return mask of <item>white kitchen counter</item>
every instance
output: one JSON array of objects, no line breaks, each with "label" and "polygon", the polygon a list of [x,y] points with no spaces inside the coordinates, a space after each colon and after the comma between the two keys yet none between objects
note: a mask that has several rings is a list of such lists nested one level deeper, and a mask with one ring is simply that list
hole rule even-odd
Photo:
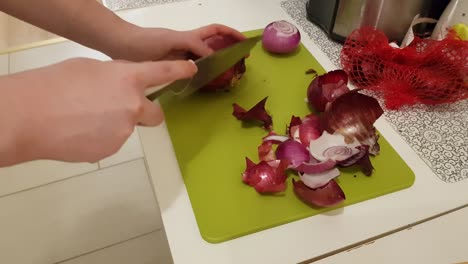
[{"label": "white kitchen counter", "polygon": [[[176,162],[167,132],[164,127],[154,128],[145,128],[140,130],[146,158],[157,196],[174,261],[178,263],[293,263],[317,258],[372,238],[467,204],[468,200],[467,190],[468,180],[450,184],[440,181],[432,171],[383,118],[377,122],[377,128],[416,173],[416,181],[411,188],[347,207],[336,212],[312,217],[219,244],[211,244],[204,241],[199,234],[188,196]],[[205,1],[191,1],[122,12],[122,17],[143,26],[166,26],[179,29],[188,29],[214,22],[226,24],[241,30],[249,30],[262,28],[271,21],[281,19],[292,20],[279,5],[279,1],[257,0],[220,1],[209,0]],[[325,55],[314,45],[313,40],[303,37],[303,43],[327,70],[333,70],[333,65]]]},{"label": "white kitchen counter", "polygon": [[[15,183],[15,190],[23,192],[15,195],[9,187],[1,188],[0,208],[6,208],[20,216],[21,212],[14,209],[20,200],[27,204],[27,198],[47,197],[48,205],[40,206],[54,213],[65,212],[67,217],[56,218],[62,221],[103,210],[111,206],[115,209],[100,215],[95,213],[93,223],[103,223],[110,217],[123,218],[117,230],[113,230],[112,226],[92,224],[90,229],[78,223],[63,229],[64,234],[56,235],[62,240],[48,240],[51,248],[57,248],[49,262],[24,255],[23,259],[35,263],[51,263],[84,254],[88,254],[69,263],[151,263],[156,252],[165,248],[159,244],[161,233],[154,233],[159,227],[159,218],[153,212],[159,207],[174,263],[294,263],[320,258],[336,253],[318,262],[323,264],[336,263],[376,263],[388,257],[388,263],[402,262],[449,263],[468,261],[468,254],[460,244],[466,244],[468,209],[464,209],[380,239],[373,243],[347,252],[347,248],[369,241],[386,233],[401,229],[420,221],[468,204],[468,180],[448,184],[440,180],[391,126],[382,118],[377,123],[377,128],[416,173],[416,180],[413,187],[350,206],[338,211],[304,219],[219,244],[206,243],[200,236],[190,203],[165,126],[153,128],[139,128],[143,154],[134,139],[117,155],[112,158],[90,166],[74,168],[73,175],[83,172],[108,175],[104,180],[86,175],[62,182],[70,171],[53,177],[42,177],[50,170],[33,167],[38,173],[36,181],[44,181],[47,186],[29,191],[31,180],[22,180]],[[177,29],[189,29],[212,23],[222,23],[244,31],[261,28],[273,20],[284,19],[292,21],[288,14],[279,6],[280,0],[191,0],[118,12],[124,19],[143,26],[166,27]],[[79,48],[74,44],[62,43],[0,57],[0,69],[10,68],[10,72],[41,66],[46,61],[76,56],[85,56],[106,59],[100,54]],[[104,189],[106,203],[96,198],[94,208],[88,208],[86,200],[60,194],[65,186],[77,194],[87,186],[94,186],[98,183],[91,193],[102,199]],[[302,34],[304,44],[328,71],[335,67],[306,34]],[[139,208],[145,217],[127,216],[110,197],[116,197],[123,201],[131,201],[130,208]],[[145,173],[139,161],[144,156],[159,206],[151,203],[151,192],[145,186]],[[35,232],[34,239],[39,240],[43,231],[23,220],[21,224]],[[428,232],[434,235],[439,251],[428,244]],[[117,167],[109,167],[118,178],[97,170],[112,165]],[[3,260],[0,247],[0,262],[12,259],[20,253],[8,252],[7,258]],[[13,213],[4,217],[12,224],[18,222]],[[12,238],[19,234],[13,229],[4,228]],[[0,179],[9,184],[9,179],[0,170]],[[124,176],[118,166],[124,166],[130,171]],[[37,222],[47,228],[47,224],[50,217]],[[67,209],[67,204],[79,205],[78,209]],[[125,217],[132,220],[132,225],[125,225]],[[98,240],[88,239],[93,233],[97,234]],[[34,252],[38,255],[44,252],[36,248]],[[388,249],[402,253],[399,257]],[[130,177],[138,171],[139,178]],[[118,185],[120,189],[114,189],[112,182]],[[64,197],[70,200],[56,202]],[[37,206],[29,205],[29,211]],[[126,256],[122,256],[122,252],[129,252]],[[67,238],[74,243],[67,244]],[[124,160],[127,164],[119,165]],[[2,203],[9,206],[1,207]]]}]

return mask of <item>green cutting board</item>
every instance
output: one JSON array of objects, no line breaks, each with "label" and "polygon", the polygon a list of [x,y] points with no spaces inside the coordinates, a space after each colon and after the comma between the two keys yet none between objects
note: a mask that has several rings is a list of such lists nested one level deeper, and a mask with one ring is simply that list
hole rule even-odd
[{"label": "green cutting board", "polygon": [[[241,174],[245,168],[245,156],[258,163],[257,148],[266,132],[261,126],[244,124],[232,116],[232,103],[236,102],[248,109],[268,95],[266,108],[272,114],[274,130],[278,133],[284,133],[292,115],[303,116],[311,112],[304,100],[307,88],[313,77],[304,73],[308,69],[313,68],[320,74],[326,73],[323,68],[302,44],[295,53],[283,56],[272,55],[262,49],[260,42],[251,52],[250,56],[246,61],[247,72],[233,91],[213,94],[196,94],[188,98],[180,99],[167,95],[160,98],[170,135],[201,235],[209,243],[218,243],[311,216],[333,209],[349,205],[410,187],[414,181],[414,174],[407,165],[389,144],[384,137],[380,137],[381,155],[370,159],[376,169],[371,177],[365,176],[355,168],[341,169],[342,173],[337,180],[346,195],[346,201],[335,208],[312,208],[304,203],[295,196],[290,177],[287,182],[288,187],[285,193],[274,195],[260,195],[251,187],[244,184],[241,179]],[[247,35],[259,33],[258,31],[246,32]]]}]

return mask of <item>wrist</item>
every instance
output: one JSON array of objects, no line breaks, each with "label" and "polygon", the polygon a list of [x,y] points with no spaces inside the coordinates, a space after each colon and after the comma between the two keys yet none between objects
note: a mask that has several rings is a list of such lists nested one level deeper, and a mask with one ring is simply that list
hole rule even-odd
[{"label": "wrist", "polygon": [[136,39],[133,36],[143,29],[138,26],[123,20],[121,20],[114,24],[109,32],[108,36],[104,39],[105,45],[104,43],[103,48],[101,51],[112,59],[115,60],[121,59],[128,60],[131,58],[132,47]]}]

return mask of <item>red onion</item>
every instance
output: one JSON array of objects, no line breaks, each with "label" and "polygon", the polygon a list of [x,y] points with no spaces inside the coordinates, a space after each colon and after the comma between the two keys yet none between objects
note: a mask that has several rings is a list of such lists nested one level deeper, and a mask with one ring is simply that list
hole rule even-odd
[{"label": "red onion", "polygon": [[333,179],[339,176],[340,175],[340,171],[336,168],[332,168],[328,170],[320,173],[310,174],[300,174],[300,177],[304,184],[308,187],[314,189],[321,187],[325,185]]},{"label": "red onion", "polygon": [[[237,82],[241,79],[246,70],[245,62],[245,58],[243,58],[233,66],[208,84],[201,88],[200,87],[200,91],[209,92],[224,89],[229,89],[235,86]],[[208,46],[214,50],[218,50],[229,46],[238,42],[239,40],[227,35],[215,35],[205,40],[205,42]]]},{"label": "red onion", "polygon": [[272,119],[265,109],[265,104],[267,100],[268,97],[266,97],[258,103],[249,110],[247,111],[236,103],[233,104],[233,114],[237,119],[247,121],[258,121],[262,122],[265,129],[270,130],[272,129]]},{"label": "red onion", "polygon": [[281,160],[285,159],[289,160],[292,166],[295,167],[301,164],[310,160],[310,156],[309,152],[306,148],[305,146],[298,142],[291,139],[289,139],[278,146],[276,150],[276,155],[277,159],[281,159]]},{"label": "red onion", "polygon": [[288,161],[277,161],[269,162],[261,161],[260,163],[256,164],[250,160],[251,159],[246,158],[246,169],[242,175],[243,182],[255,188],[258,193],[272,193],[281,192],[286,189],[286,176],[285,172],[288,165]]},{"label": "red onion", "polygon": [[312,189],[308,187],[301,181],[297,181],[293,180],[294,191],[299,198],[306,203],[312,206],[326,207],[330,207],[338,204],[345,200],[345,194],[339,186],[334,180],[329,181],[325,186],[316,189]]},{"label": "red onion", "polygon": [[263,32],[262,43],[264,48],[269,52],[274,53],[283,54],[293,52],[299,45],[301,38],[299,30],[291,23],[284,20],[279,20],[271,23],[266,26]]},{"label": "red onion", "polygon": [[326,105],[330,102],[334,100],[341,95],[349,91],[349,89],[347,86],[348,81],[348,77],[345,71],[341,70],[335,70],[320,76],[318,76],[312,81],[307,90],[307,95],[308,101],[313,108],[317,111],[321,112],[325,111]]}]

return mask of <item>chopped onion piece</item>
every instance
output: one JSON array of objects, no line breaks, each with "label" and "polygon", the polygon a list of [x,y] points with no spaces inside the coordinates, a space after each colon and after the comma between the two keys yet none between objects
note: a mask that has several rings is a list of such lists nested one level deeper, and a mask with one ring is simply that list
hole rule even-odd
[{"label": "chopped onion piece", "polygon": [[344,201],[346,197],[344,193],[335,180],[331,180],[324,186],[319,188],[313,189],[307,187],[301,180],[297,181],[293,180],[294,191],[299,198],[304,202],[312,206],[327,207],[334,206]]},{"label": "chopped onion piece", "polygon": [[340,175],[340,171],[336,168],[333,168],[321,173],[311,174],[305,174],[299,173],[300,177],[304,184],[310,188],[315,189],[321,187],[325,185],[330,181]]},{"label": "chopped onion piece", "polygon": [[345,138],[339,134],[329,134],[328,132],[324,131],[320,137],[310,142],[309,150],[311,155],[316,159],[320,161],[332,160],[335,161],[341,161],[345,160],[360,152],[356,147],[360,145],[358,141],[354,141],[349,144],[345,142]]}]

